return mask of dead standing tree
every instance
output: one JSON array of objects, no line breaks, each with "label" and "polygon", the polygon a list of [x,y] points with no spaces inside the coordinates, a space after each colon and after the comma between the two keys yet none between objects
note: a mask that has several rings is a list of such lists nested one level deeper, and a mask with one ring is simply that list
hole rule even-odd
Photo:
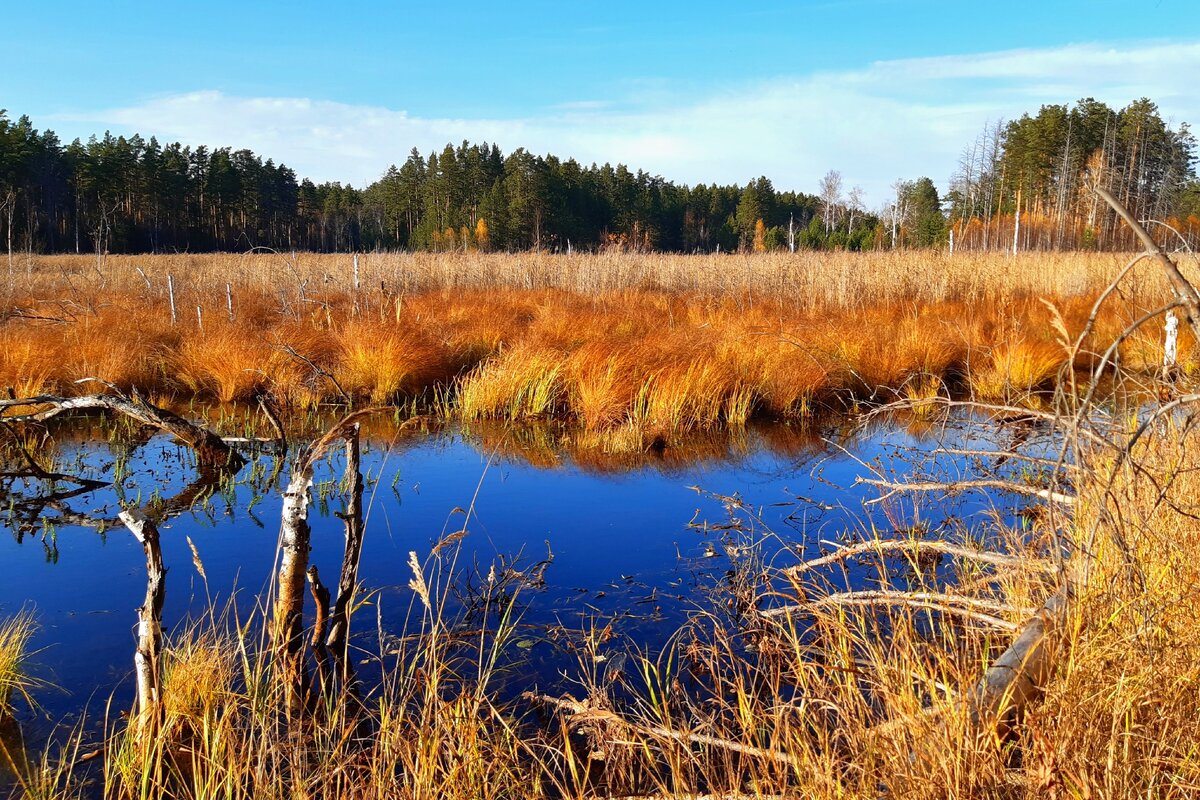
[{"label": "dead standing tree", "polygon": [[165,599],[165,585],[166,569],[163,562],[158,528],[138,508],[120,512],[120,519],[142,545],[146,559],[147,585],[145,599],[138,611],[138,633],[135,654],[135,675],[137,687],[137,712],[134,725],[138,736],[153,735],[160,721],[162,679],[160,658],[163,645],[162,616]]},{"label": "dead standing tree", "polygon": [[[349,414],[317,441],[303,448],[298,456],[288,485],[284,493],[279,547],[281,556],[271,623],[271,639],[275,650],[277,667],[281,670],[286,689],[286,709],[290,719],[301,711],[305,690],[303,607],[306,581],[309,577],[309,555],[311,547],[311,529],[308,522],[308,508],[315,465],[337,441],[344,440],[355,457],[358,453],[358,420],[376,410],[369,409]],[[349,577],[344,566],[335,610],[334,632],[331,636],[335,659],[344,647],[345,632],[338,633],[337,609],[342,608],[345,620],[345,610],[353,593],[353,584],[357,579],[358,554],[361,547],[361,522],[357,527],[357,541]],[[357,517],[361,520],[361,478],[355,458],[347,464],[354,469],[351,508],[358,507]],[[317,578],[313,583],[314,598],[328,598]],[[347,562],[352,560],[348,521]],[[348,580],[352,587],[344,589]]]}]

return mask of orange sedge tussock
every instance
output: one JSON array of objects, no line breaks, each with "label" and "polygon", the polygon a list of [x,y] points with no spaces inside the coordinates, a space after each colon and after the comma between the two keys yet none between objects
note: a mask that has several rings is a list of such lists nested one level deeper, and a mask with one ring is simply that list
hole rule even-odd
[{"label": "orange sedge tussock", "polygon": [[268,384],[268,374],[264,368],[270,363],[274,354],[270,346],[259,337],[249,336],[243,331],[228,325],[222,326],[184,339],[178,351],[172,359],[176,378],[182,386],[193,393],[211,396],[221,402],[247,401]]},{"label": "orange sedge tussock", "polygon": [[[171,333],[156,325],[131,320],[126,312],[107,308],[102,314],[82,318],[68,329],[63,348],[62,380],[72,383],[88,378],[94,378],[117,386],[126,391],[135,387],[144,391],[158,390],[164,386],[162,357],[176,341]],[[88,392],[100,390],[100,386],[91,382],[78,385],[77,391]]]},{"label": "orange sedge tussock", "polygon": [[623,352],[621,347],[611,347],[602,342],[591,342],[572,354],[568,370],[570,384],[569,395],[570,406],[586,428],[592,430],[610,428],[626,417],[632,404],[635,387],[633,373],[635,366],[633,360]]},{"label": "orange sedge tussock", "polygon": [[429,377],[440,371],[445,372],[446,355],[442,353],[418,331],[409,326],[398,323],[375,324],[352,319],[336,335],[339,347],[337,373],[342,387],[353,396],[367,398],[371,403],[380,404],[394,400],[403,392],[415,392],[425,385]]},{"label": "orange sedge tussock", "polygon": [[[307,253],[281,260],[261,255],[111,258],[103,283],[91,282],[91,264],[68,256],[39,260],[21,307],[43,306],[67,292],[92,311],[43,330],[13,320],[0,327],[14,344],[0,358],[0,375],[18,387],[79,391],[69,381],[90,376],[142,389],[225,401],[268,389],[284,403],[303,406],[337,398],[338,392],[320,370],[331,372],[356,399],[378,402],[431,390],[443,412],[468,417],[570,414],[596,430],[634,419],[671,426],[743,421],[757,412],[782,417],[806,414],[816,404],[900,393],[927,376],[951,387],[965,367],[990,392],[1006,392],[1044,381],[1047,368],[1036,347],[1008,343],[1057,338],[1041,296],[1054,302],[1069,330],[1080,330],[1102,282],[1120,266],[1110,255],[1001,258],[973,253],[957,257],[889,253],[705,257],[602,255],[561,259],[545,255],[362,254],[363,290],[349,290],[349,259]],[[233,322],[219,306],[204,313],[203,329],[185,314],[172,326],[164,287],[166,274],[175,275],[178,306],[191,309],[196,298],[224,297],[226,281],[232,286]],[[1127,316],[1157,299],[1152,274],[1126,294],[1140,303]],[[1105,312],[1096,324],[1105,330],[1121,324],[1119,315]],[[1150,349],[1130,359],[1151,367],[1161,356]],[[285,343],[321,368],[283,353]],[[1191,355],[1191,340],[1181,336],[1181,355]],[[61,281],[65,264],[73,268],[71,284]]]},{"label": "orange sedge tussock", "polygon": [[0,386],[19,397],[29,397],[58,389],[59,367],[61,362],[57,354],[58,348],[40,337],[19,336],[10,331],[1,331],[0,336]]},{"label": "orange sedge tussock", "polygon": [[561,353],[516,346],[485,362],[460,381],[457,398],[459,413],[466,419],[496,418],[513,419],[550,416],[559,411],[566,395],[564,379],[565,361]]},{"label": "orange sedge tussock", "polygon": [[971,387],[979,398],[991,400],[1011,400],[1043,387],[1057,375],[1065,361],[1065,353],[1057,343],[1017,337],[992,348],[989,359],[981,367],[972,371],[969,376]]}]

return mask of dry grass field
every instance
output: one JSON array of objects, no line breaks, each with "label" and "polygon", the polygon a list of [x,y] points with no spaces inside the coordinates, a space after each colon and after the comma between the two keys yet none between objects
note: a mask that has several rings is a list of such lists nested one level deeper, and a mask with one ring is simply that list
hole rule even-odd
[{"label": "dry grass field", "polygon": [[[358,258],[357,285],[351,256],[265,253],[215,256],[35,257],[17,263],[0,295],[0,388],[21,395],[96,391],[97,385],[76,382],[91,377],[171,403],[228,403],[270,393],[285,410],[350,398],[359,404],[418,404],[458,420],[567,417],[613,441],[640,442],[646,435],[765,418],[803,417],[821,408],[946,393],[1013,402],[1053,383],[1066,359],[1052,319],[1057,313],[1069,331],[1080,329],[1096,296],[1129,258],[1114,254],[956,255],[915,253],[712,256],[594,255],[367,254]],[[1167,295],[1161,277],[1145,264],[1123,282],[1119,302],[1109,303],[1075,367],[1087,367],[1097,347]],[[1160,331],[1134,335],[1120,347],[1125,369],[1152,369],[1162,361]],[[1180,345],[1181,360],[1190,366],[1192,345],[1186,330]]]}]

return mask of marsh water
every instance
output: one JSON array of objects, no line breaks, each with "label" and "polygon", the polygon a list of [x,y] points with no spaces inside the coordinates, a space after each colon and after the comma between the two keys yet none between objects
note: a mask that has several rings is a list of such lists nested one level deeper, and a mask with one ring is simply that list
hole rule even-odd
[{"label": "marsh water", "polygon": [[[1017,518],[1027,499],[984,493],[896,498],[867,506],[882,490],[855,482],[856,476],[963,476],[980,467],[976,459],[936,453],[937,446],[996,447],[996,431],[968,418],[935,422],[882,417],[866,427],[847,421],[801,428],[773,425],[692,437],[625,457],[574,447],[570,430],[556,427],[404,429],[377,426],[364,433],[366,535],[360,578],[367,603],[355,613],[353,643],[364,653],[379,652],[378,637],[399,635],[412,620],[410,551],[426,564],[436,544],[465,529],[442,553],[445,576],[453,559],[455,590],[445,595],[449,613],[468,613],[488,584],[518,590],[514,608],[521,618],[514,645],[524,655],[522,682],[550,689],[564,662],[552,632],[614,622],[615,647],[659,648],[692,610],[703,607],[736,560],[750,551],[770,563],[786,565],[870,529],[977,532]],[[179,512],[160,526],[168,580],[164,618],[168,636],[232,600],[243,619],[262,604],[276,566],[282,489],[288,473],[269,451],[260,453],[233,480],[197,502],[188,489],[196,474],[191,452],[163,436],[122,437],[93,419],[54,432],[57,469],[114,483],[87,492],[30,478],[5,477],[0,485],[0,616],[31,608],[38,622],[36,672],[49,686],[38,691],[40,714],[25,713],[27,727],[37,729],[99,713],[111,697],[119,709],[131,704],[135,611],[146,591],[142,546],[126,529],[112,522],[122,506],[178,501]],[[318,464],[311,508],[312,559],[327,584],[335,585],[343,553],[344,459],[337,453]]]}]

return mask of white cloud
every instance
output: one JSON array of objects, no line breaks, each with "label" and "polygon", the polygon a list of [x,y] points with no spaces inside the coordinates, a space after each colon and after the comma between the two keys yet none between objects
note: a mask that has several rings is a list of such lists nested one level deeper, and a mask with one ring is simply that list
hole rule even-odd
[{"label": "white cloud", "polygon": [[186,143],[248,147],[317,180],[347,180],[361,186],[377,178],[390,163],[402,161],[414,145],[424,152],[464,140],[497,142],[506,152],[519,146],[590,162],[618,161],[684,182],[743,182],[764,173],[780,187],[813,192],[819,179],[830,167],[841,170],[848,185],[863,185],[872,204],[883,201],[894,178],[927,175],[944,186],[962,148],[970,143],[987,121],[1036,110],[1038,105],[1093,96],[1118,107],[1144,94],[1159,103],[1165,116],[1182,121],[1200,107],[1200,43],[1151,43],[1117,47],[1095,44],[875,62],[859,70],[814,73],[751,84],[716,88],[706,96],[674,94],[660,86],[653,101],[632,97],[564,102],[541,113],[513,119],[462,119],[421,117],[386,108],[298,98],[236,97],[217,91],[199,91],[155,98],[127,107],[59,117]]}]

